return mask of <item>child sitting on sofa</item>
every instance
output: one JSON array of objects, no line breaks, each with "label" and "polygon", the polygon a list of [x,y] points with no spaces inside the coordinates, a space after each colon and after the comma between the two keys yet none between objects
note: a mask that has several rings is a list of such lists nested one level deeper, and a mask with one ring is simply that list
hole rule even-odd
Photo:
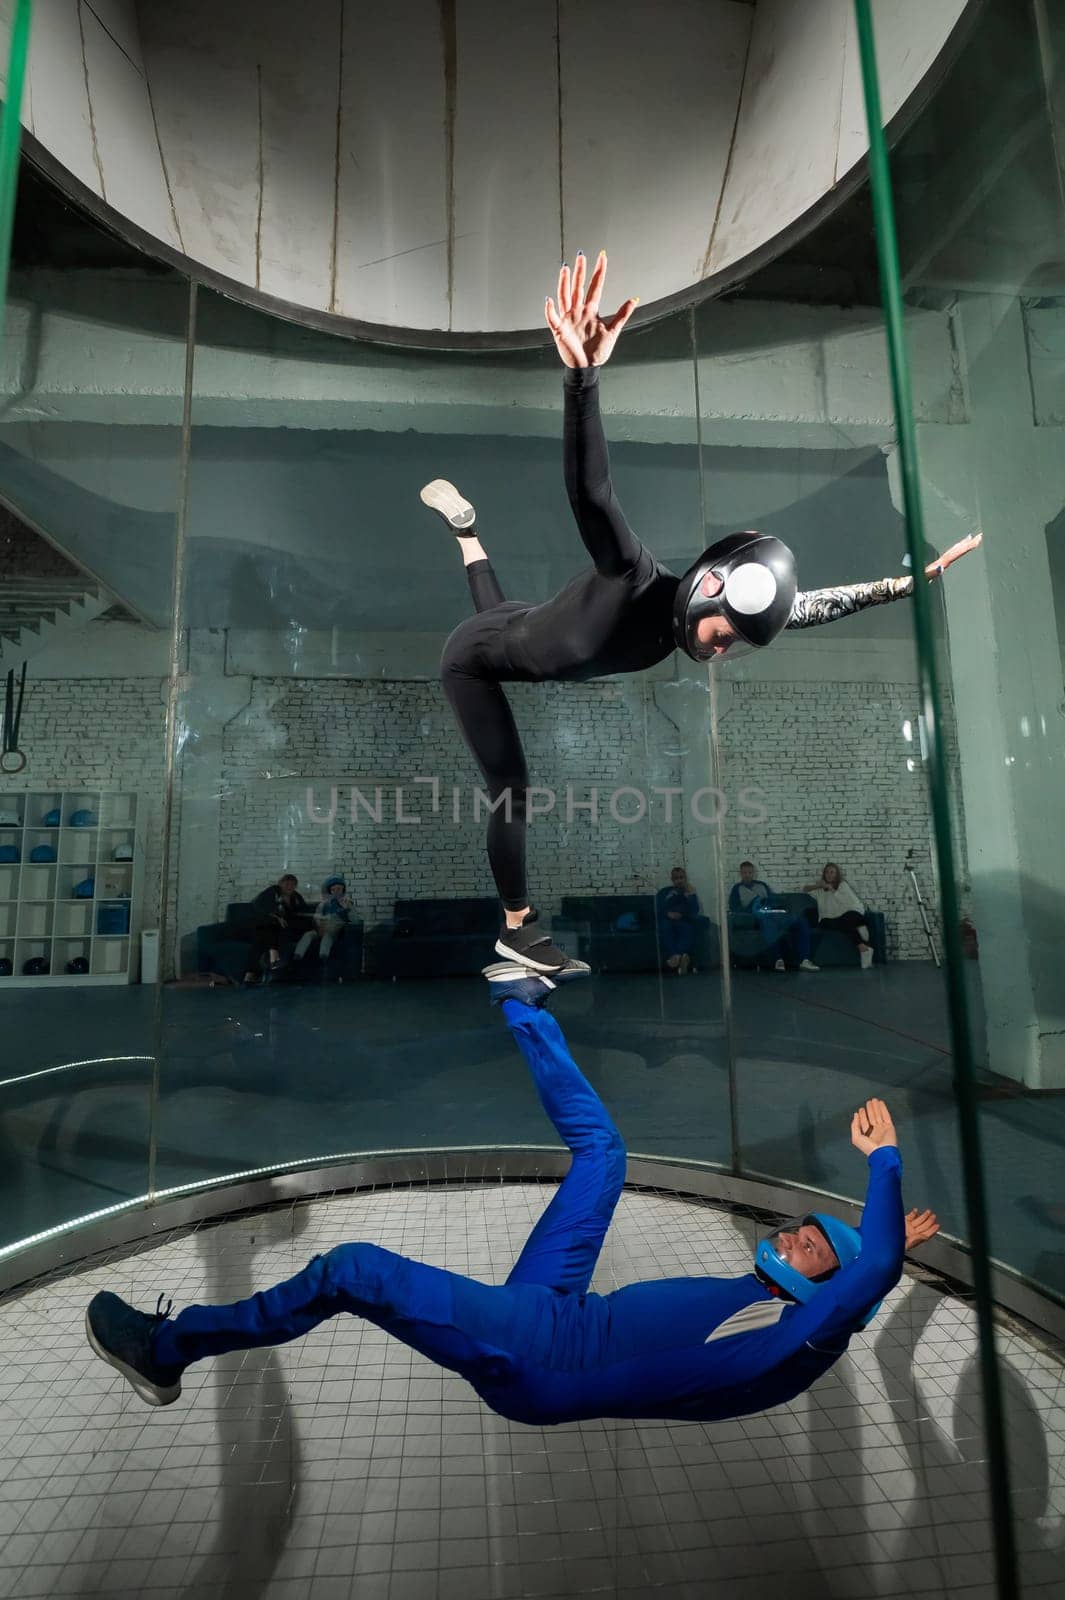
[{"label": "child sitting on sofa", "polygon": [[319,956],[322,961],[328,960],[337,939],[343,932],[350,919],[354,905],[346,890],[346,882],[341,875],[333,875],[324,881],[321,888],[322,898],[313,912],[313,927],[302,936],[295,948],[295,957],[301,960],[308,952],[316,939],[319,943]]}]

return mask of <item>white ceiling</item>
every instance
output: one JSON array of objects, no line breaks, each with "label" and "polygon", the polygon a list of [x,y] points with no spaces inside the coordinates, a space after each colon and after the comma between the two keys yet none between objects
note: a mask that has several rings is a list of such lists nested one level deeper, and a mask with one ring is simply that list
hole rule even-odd
[{"label": "white ceiling", "polygon": [[[852,0],[445,0],[320,0],[302,7],[285,0],[47,0],[36,7],[23,121],[36,140],[91,193],[163,246],[243,290],[274,297],[295,310],[411,330],[498,332],[537,328],[562,257],[606,246],[612,258],[608,301],[633,293],[652,303],[766,257],[781,234],[830,193],[865,152],[864,116]],[[899,110],[938,56],[967,0],[874,0],[885,116]]]}]

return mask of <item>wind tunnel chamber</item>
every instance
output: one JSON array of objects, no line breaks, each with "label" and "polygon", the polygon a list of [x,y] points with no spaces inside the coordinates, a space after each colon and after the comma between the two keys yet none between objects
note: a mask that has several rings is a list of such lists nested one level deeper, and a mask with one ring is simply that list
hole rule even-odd
[{"label": "wind tunnel chamber", "polygon": [[[27,668],[21,772],[0,774],[0,1077],[0,1330],[9,1372],[0,1399],[0,1594],[493,1598],[539,1595],[1052,1596],[1062,1594],[1062,1255],[1061,780],[1060,183],[1057,7],[1034,0],[874,0],[929,561],[976,526],[985,542],[933,590],[940,700],[925,697],[909,600],[876,606],[712,669],[677,655],[638,675],[506,687],[531,770],[531,894],[554,938],[594,969],[551,1001],[572,1051],[627,1141],[629,1176],[592,1285],[600,1293],[650,1278],[741,1274],[774,1222],[812,1207],[858,1222],[866,1172],[848,1137],[854,1107],[881,1094],[900,1126],[907,1206],[934,1209],[942,1226],[829,1375],[790,1405],[727,1423],[596,1421],[542,1428],[504,1421],[460,1380],[358,1318],[338,1317],[302,1340],[190,1368],[180,1404],[150,1413],[84,1343],[84,1304],[104,1287],[146,1306],[240,1299],[357,1238],[487,1282],[502,1282],[568,1164],[481,976],[499,927],[479,777],[439,685],[443,641],[471,609],[459,551],[417,496],[437,476],[462,488],[507,598],[544,602],[586,563],[560,473],[561,366],[541,316],[563,260],[608,249],[607,307],[642,298],[600,381],[614,486],[633,529],[678,574],[715,538],[752,526],[789,544],[806,592],[912,572],[872,209],[858,27],[845,0],[623,4],[404,0],[387,8],[38,0],[31,34],[0,413],[0,670]],[[959,1138],[958,1071],[974,1061],[997,1312],[992,1366],[1007,1448],[986,1434],[988,1359],[972,1292],[971,1151]],[[275,974],[251,903],[288,870],[312,912],[339,874],[353,906],[331,950],[284,935]],[[870,919],[870,967],[806,890],[835,861]],[[699,897],[686,966],[674,962],[663,893],[679,866]],[[789,919],[779,938],[730,898],[748,860]],[[937,846],[926,779],[935,740],[950,769],[950,840]],[[945,964],[944,874],[958,884],[966,960]],[[1005,1470],[1016,1576],[989,1498]],[[815,970],[799,969],[801,920]]]}]

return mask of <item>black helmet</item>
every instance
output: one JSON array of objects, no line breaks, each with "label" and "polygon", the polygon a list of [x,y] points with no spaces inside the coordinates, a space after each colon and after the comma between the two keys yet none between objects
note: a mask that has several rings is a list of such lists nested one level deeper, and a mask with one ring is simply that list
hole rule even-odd
[{"label": "black helmet", "polygon": [[48,960],[43,956],[30,957],[24,962],[22,971],[26,975],[33,976],[48,975],[50,969]]},{"label": "black helmet", "polygon": [[89,962],[87,958],[83,956],[76,956],[66,963],[66,973],[74,975],[84,975],[89,973],[90,969]]},{"label": "black helmet", "polygon": [[9,957],[0,957],[0,977],[12,976],[13,972],[13,963]]},{"label": "black helmet", "polygon": [[[674,602],[673,627],[676,646],[697,661],[707,660],[715,653],[712,647],[699,644],[696,631],[699,622],[708,617],[723,617],[738,636],[738,642],[750,647],[762,647],[772,642],[789,620],[796,595],[795,559],[789,548],[776,538],[751,530],[730,535],[708,548],[680,579]],[[710,573],[721,582],[717,594],[705,594],[703,584]]]}]

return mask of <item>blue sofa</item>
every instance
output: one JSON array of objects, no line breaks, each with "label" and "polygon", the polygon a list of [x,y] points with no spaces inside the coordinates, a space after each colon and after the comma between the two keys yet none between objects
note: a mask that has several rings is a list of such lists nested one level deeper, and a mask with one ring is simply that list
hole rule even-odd
[{"label": "blue sofa", "polygon": [[[227,905],[225,919],[220,923],[199,926],[196,931],[197,967],[200,972],[220,974],[238,983],[254,965],[251,930],[259,914],[250,903],[232,902]],[[314,949],[305,961],[289,963],[278,976],[284,981],[305,981],[319,977],[328,982],[353,981],[362,974],[364,929],[362,919],[352,918],[334,945],[328,961],[321,963]],[[295,941],[290,937],[282,947],[282,954],[290,954]]]},{"label": "blue sofa", "polygon": [[[793,915],[804,915],[811,924],[811,960],[819,967],[860,966],[858,951],[853,942],[839,930],[817,926],[817,905],[813,897],[802,892],[773,895],[770,906],[787,910]],[[766,943],[766,934],[752,914],[741,912],[729,914],[729,943],[731,964],[737,967],[749,969],[773,964],[773,949]],[[874,964],[887,963],[886,919],[883,913],[868,908],[865,915],[874,954]]]},{"label": "blue sofa", "polygon": [[433,898],[395,901],[392,919],[376,925],[370,932],[367,950],[367,972],[373,976],[391,979],[479,975],[483,967],[495,960],[494,947],[499,931],[501,915],[498,898],[493,897]]},{"label": "blue sofa", "polygon": [[[555,929],[585,925],[588,931],[582,936],[578,954],[597,972],[658,971],[663,964],[658,932],[656,897],[650,894],[563,896],[559,915],[553,922]],[[697,918],[691,963],[697,972],[719,967],[721,962],[719,928],[708,917]]]}]

